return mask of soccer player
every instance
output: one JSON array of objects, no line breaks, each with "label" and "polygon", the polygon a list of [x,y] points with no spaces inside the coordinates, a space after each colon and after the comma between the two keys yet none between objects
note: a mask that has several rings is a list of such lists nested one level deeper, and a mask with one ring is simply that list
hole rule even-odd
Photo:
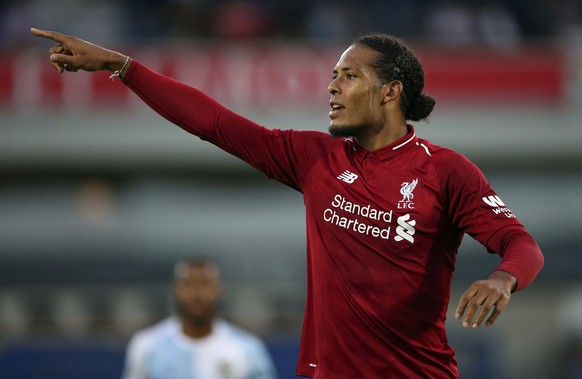
[{"label": "soccer player", "polygon": [[174,268],[173,295],[177,314],[137,333],[133,336],[127,348],[123,379],[277,379],[274,365],[264,343],[256,336],[245,331],[218,317],[217,308],[221,293],[221,276],[220,269],[216,262],[208,260],[179,261]]},{"label": "soccer player", "polygon": [[419,137],[410,121],[421,121],[429,116],[436,101],[423,93],[424,75],[420,61],[405,44],[390,35],[372,34],[359,38],[344,51],[336,65],[328,89],[330,95],[329,134],[317,131],[272,130],[259,125],[229,110],[198,90],[154,72],[138,62],[122,54],[59,33],[33,29],[32,34],[55,41],[57,45],[50,49],[50,61],[58,71],[109,70],[159,114],[191,133],[216,145],[303,194],[306,211],[308,288],[297,375],[321,379],[386,378],[459,378],[457,364],[445,333],[445,321],[456,254],[464,233],[468,234],[502,259],[498,267],[485,278],[472,283],[463,294],[456,309],[456,315],[467,328],[493,324],[509,302],[513,292],[528,287],[543,266],[543,256],[536,242],[490,186],[479,169],[463,156]]}]

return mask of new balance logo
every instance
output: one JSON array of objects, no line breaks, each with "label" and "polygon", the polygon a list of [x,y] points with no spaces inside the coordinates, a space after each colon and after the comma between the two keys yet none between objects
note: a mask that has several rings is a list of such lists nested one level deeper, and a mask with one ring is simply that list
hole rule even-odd
[{"label": "new balance logo", "polygon": [[397,222],[399,226],[396,229],[396,234],[398,235],[393,238],[399,242],[405,240],[411,243],[414,243],[414,239],[413,235],[415,234],[415,230],[414,225],[415,227],[417,221],[413,220],[408,221],[410,218],[410,213],[402,216],[398,217]]},{"label": "new balance logo", "polygon": [[336,178],[339,179],[349,184],[352,184],[358,177],[358,175],[347,170],[345,171]]},{"label": "new balance logo", "polygon": [[492,207],[504,207],[505,205],[503,201],[501,200],[499,196],[495,195],[490,195],[492,196],[482,197],[482,200],[488,205]]}]

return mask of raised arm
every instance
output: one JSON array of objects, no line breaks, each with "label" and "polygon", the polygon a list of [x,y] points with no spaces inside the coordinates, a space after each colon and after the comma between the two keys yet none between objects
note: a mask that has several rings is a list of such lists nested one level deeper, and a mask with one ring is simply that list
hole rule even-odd
[{"label": "raised arm", "polygon": [[[51,40],[58,43],[49,50],[51,63],[58,72],[83,70],[88,71],[108,70],[113,72],[112,78],[117,76],[150,107],[168,120],[195,135],[216,145],[222,149],[240,158],[263,172],[267,170],[265,159],[266,154],[264,140],[266,129],[223,106],[209,96],[193,87],[157,73],[125,55],[102,47],[72,36],[68,36],[57,32],[41,30],[33,28],[31,31],[33,35]],[[277,155],[281,160],[286,157],[275,152],[269,156]]]},{"label": "raised arm", "polygon": [[219,103],[210,96],[191,86],[156,72],[141,64],[138,59],[133,60],[124,54],[109,50],[78,38],[51,31],[46,31],[32,28],[32,34],[58,43],[49,50],[51,63],[58,72],[83,70],[87,71],[110,70],[131,90],[136,94],[151,108],[166,119],[192,134],[211,143],[245,161],[268,176],[296,189],[300,188],[298,172],[307,172],[312,163],[316,161],[320,155],[324,155],[341,141],[323,133],[273,130],[268,129],[236,113]]}]

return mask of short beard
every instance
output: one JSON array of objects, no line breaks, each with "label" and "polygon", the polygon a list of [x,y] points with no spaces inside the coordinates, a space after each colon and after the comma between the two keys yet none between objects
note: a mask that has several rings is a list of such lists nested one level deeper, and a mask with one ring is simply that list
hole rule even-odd
[{"label": "short beard", "polygon": [[176,302],[174,304],[176,312],[180,319],[186,322],[191,325],[198,327],[203,326],[209,323],[211,323],[215,316],[215,311],[213,310],[212,312],[204,314],[190,314],[183,305]]},{"label": "short beard", "polygon": [[345,138],[356,137],[360,134],[362,127],[363,126],[345,125],[337,127],[339,126],[333,127],[335,126],[330,126],[328,130],[329,134],[334,137],[341,137]]}]

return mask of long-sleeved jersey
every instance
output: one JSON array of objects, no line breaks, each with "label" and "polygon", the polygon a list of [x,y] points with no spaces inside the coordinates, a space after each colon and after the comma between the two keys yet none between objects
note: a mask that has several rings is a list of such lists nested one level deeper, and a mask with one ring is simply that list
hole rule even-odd
[{"label": "long-sleeved jersey", "polygon": [[320,379],[387,378],[458,378],[453,349],[447,344],[445,321],[456,254],[464,233],[469,234],[492,252],[503,256],[499,268],[517,277],[517,290],[526,287],[541,269],[543,258],[537,244],[510,210],[492,189],[478,168],[463,156],[418,137],[411,125],[407,136],[375,151],[365,151],[352,139],[335,138],[323,132],[267,129],[225,108],[200,91],[155,73],[138,62],[133,62],[123,81],[152,108],[175,124],[235,155],[275,179],[303,193],[306,211],[308,288],[297,374]]},{"label": "long-sleeved jersey", "polygon": [[213,331],[209,336],[199,339],[189,338],[182,333],[180,321],[174,317],[169,317],[135,334],[130,341],[127,348],[123,379],[277,379],[274,365],[265,345],[259,338],[221,319],[213,321]]}]

